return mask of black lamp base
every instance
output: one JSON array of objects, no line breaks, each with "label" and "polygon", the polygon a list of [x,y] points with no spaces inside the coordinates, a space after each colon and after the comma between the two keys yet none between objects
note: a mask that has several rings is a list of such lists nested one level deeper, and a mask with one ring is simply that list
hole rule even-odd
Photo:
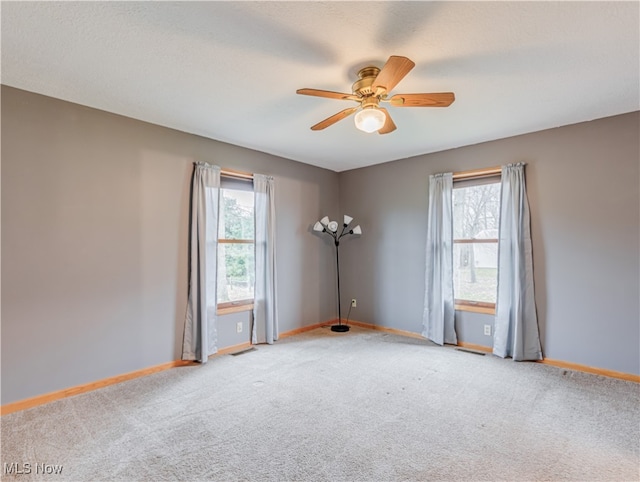
[{"label": "black lamp base", "polygon": [[348,332],[350,328],[349,326],[345,325],[332,325],[330,329],[334,332]]}]

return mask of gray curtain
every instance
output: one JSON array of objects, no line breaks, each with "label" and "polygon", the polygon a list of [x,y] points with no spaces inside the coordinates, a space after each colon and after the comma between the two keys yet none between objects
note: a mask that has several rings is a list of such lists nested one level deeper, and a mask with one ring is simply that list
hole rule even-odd
[{"label": "gray curtain", "polygon": [[429,196],[426,256],[425,295],[423,319],[423,331],[422,335],[440,345],[446,344],[457,344],[457,339],[454,323],[453,251],[452,191],[453,185],[452,173],[430,175],[429,182]]},{"label": "gray curtain", "polygon": [[275,234],[275,209],[274,182],[273,178],[255,173],[253,179],[255,198],[255,279],[254,302],[254,320],[252,332],[252,343],[266,343],[271,344],[278,339],[278,318],[276,288],[276,257]]},{"label": "gray curtain", "polygon": [[217,352],[216,312],[217,306],[216,294],[217,270],[218,219],[220,184],[220,168],[206,163],[198,162],[195,166],[192,182],[192,194],[190,219],[190,274],[188,303],[184,331],[182,360],[196,360],[206,364],[209,355]]},{"label": "gray curtain", "polygon": [[498,293],[497,297],[493,354],[502,357],[511,356],[515,361],[528,360],[541,360],[542,356],[535,303],[529,209],[525,186],[524,163],[502,166],[501,203],[498,254]]}]

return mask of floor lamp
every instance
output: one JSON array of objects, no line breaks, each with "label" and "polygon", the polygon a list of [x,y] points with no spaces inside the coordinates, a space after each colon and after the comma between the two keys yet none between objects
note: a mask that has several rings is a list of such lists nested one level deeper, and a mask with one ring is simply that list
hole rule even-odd
[{"label": "floor lamp", "polygon": [[337,283],[338,301],[338,325],[331,326],[331,330],[335,332],[349,332],[349,326],[341,324],[341,310],[340,287],[339,251],[339,243],[340,239],[347,235],[361,235],[362,233],[361,227],[358,225],[351,229],[347,229],[353,219],[353,218],[344,214],[342,230],[338,235],[338,222],[329,220],[328,216],[325,216],[313,226],[313,230],[317,232],[321,232],[329,234],[334,240],[336,251]]}]

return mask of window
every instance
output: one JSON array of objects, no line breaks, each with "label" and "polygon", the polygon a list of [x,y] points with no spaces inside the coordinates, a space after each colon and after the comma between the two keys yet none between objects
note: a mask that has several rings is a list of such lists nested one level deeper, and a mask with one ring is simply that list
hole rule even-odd
[{"label": "window", "polygon": [[500,206],[500,177],[481,178],[454,182],[453,195],[453,216],[454,294],[457,309],[494,313],[497,290],[498,241]]},{"label": "window", "polygon": [[[245,305],[253,304],[255,275],[254,250],[254,195],[251,182],[227,182],[223,180],[221,186],[219,216],[217,286],[218,309],[222,309]],[[231,184],[233,188],[227,187]]]}]

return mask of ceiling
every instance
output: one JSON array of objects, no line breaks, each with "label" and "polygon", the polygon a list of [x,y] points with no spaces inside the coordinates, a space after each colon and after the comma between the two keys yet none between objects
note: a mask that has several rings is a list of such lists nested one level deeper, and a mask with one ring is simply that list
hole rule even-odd
[{"label": "ceiling", "polygon": [[[340,171],[632,111],[639,110],[640,2],[271,2],[1,2],[1,80],[4,84],[333,170]],[[350,93],[358,69],[367,65],[382,66],[390,55],[407,56],[417,64],[391,93],[454,92],[457,100],[448,108],[413,108],[387,107],[399,129],[387,135],[367,134],[355,129],[352,116],[322,131],[312,132],[309,127],[354,103],[347,101],[296,95],[296,89],[305,87]]]}]

